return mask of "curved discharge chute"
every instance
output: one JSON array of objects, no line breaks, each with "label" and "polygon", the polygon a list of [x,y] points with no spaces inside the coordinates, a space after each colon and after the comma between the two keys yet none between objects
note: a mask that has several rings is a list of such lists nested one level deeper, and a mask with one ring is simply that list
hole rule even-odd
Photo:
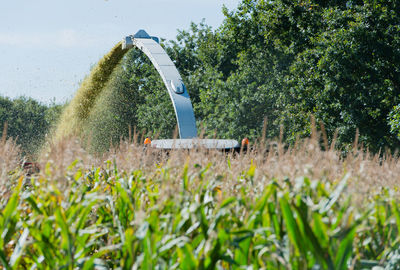
[{"label": "curved discharge chute", "polygon": [[176,67],[165,51],[158,42],[158,38],[149,36],[144,30],[141,30],[133,36],[127,36],[122,43],[122,49],[128,49],[135,46],[146,54],[160,75],[166,87],[172,101],[176,116],[178,125],[179,135],[181,139],[195,138],[197,135],[196,123],[192,105],[190,99],[189,94]]}]

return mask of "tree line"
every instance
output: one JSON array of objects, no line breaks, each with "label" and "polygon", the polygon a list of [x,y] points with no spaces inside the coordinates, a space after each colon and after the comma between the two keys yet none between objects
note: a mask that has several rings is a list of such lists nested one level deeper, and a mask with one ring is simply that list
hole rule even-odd
[{"label": "tree line", "polygon": [[28,97],[21,97],[14,99],[0,96],[0,126],[3,127],[0,131],[0,137],[4,136],[14,138],[21,147],[23,154],[32,155],[41,147],[52,127],[56,122],[64,105],[57,104],[53,102],[47,105]]}]

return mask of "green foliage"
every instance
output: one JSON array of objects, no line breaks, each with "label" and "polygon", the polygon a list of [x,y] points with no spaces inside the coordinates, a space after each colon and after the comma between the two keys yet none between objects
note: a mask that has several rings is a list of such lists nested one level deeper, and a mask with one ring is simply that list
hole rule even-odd
[{"label": "green foliage", "polygon": [[[399,102],[399,69],[398,60],[400,56],[397,49],[400,45],[398,41],[400,37],[397,30],[396,22],[400,17],[400,13],[397,6],[387,2],[382,2],[378,5],[373,5],[367,1],[363,5],[346,9],[332,8],[320,11],[325,24],[324,31],[313,37],[311,46],[300,53],[291,68],[292,76],[289,86],[295,105],[294,109],[288,112],[292,119],[305,113],[313,113],[318,120],[323,120],[330,135],[337,128],[339,132],[339,143],[351,143],[357,128],[361,131],[361,142],[375,151],[386,146],[398,147],[399,143],[394,136],[390,134],[390,127],[387,121],[388,115],[393,106]],[[299,130],[302,124],[293,120],[295,128]]]},{"label": "green foliage", "polygon": [[0,261],[5,269],[15,269],[32,267],[40,269],[57,268],[76,269],[111,268],[132,269],[209,269],[224,268],[241,269],[251,267],[255,269],[347,269],[351,267],[358,269],[380,265],[389,267],[398,261],[400,217],[399,200],[385,189],[370,201],[357,205],[343,195],[347,187],[348,175],[335,185],[327,180],[312,180],[302,177],[293,182],[272,180],[254,198],[247,195],[255,186],[250,185],[257,167],[251,163],[249,171],[244,171],[233,187],[237,196],[225,197],[226,192],[219,187],[220,181],[230,181],[223,176],[216,176],[211,164],[203,168],[198,164],[193,168],[186,165],[179,169],[183,184],[179,187],[168,166],[157,166],[157,172],[136,170],[131,172],[120,171],[116,165],[107,160],[104,168],[83,169],[77,160],[62,173],[68,178],[68,186],[61,188],[53,179],[53,169],[50,163],[45,168],[45,176],[31,178],[29,185],[22,186],[24,181],[22,176],[13,194],[1,210],[0,221]]},{"label": "green foliage", "polygon": [[396,105],[390,113],[389,116],[389,121],[391,128],[391,132],[394,134],[400,139],[400,106],[398,105]]},{"label": "green foliage", "polygon": [[[40,148],[51,128],[58,119],[64,105],[51,104],[47,106],[36,101],[31,98],[23,97],[17,98],[12,100],[8,98],[0,97],[0,126],[2,127],[7,124],[7,136],[12,137],[17,139],[17,143],[21,145],[24,154],[33,155]],[[2,136],[3,128],[0,131],[0,137]]]},{"label": "green foliage", "polygon": [[[233,11],[224,10],[225,20],[219,29],[213,31],[204,24],[192,25],[189,32],[182,31],[172,47],[174,56],[186,77],[188,88],[195,104],[196,115],[206,129],[206,134],[213,134],[216,129],[219,137],[241,138],[247,136],[255,138],[261,135],[264,119],[268,119],[267,137],[278,136],[280,126],[284,124],[286,141],[293,142],[298,136],[302,137],[310,135],[310,116],[314,115],[317,121],[323,122],[330,141],[337,130],[339,146],[352,145],[357,129],[360,133],[359,141],[374,151],[387,147],[399,148],[399,141],[391,132],[387,118],[392,108],[399,103],[400,54],[398,50],[400,38],[398,22],[400,18],[400,8],[396,1],[267,1],[245,0]],[[182,58],[189,59],[185,63]]]}]

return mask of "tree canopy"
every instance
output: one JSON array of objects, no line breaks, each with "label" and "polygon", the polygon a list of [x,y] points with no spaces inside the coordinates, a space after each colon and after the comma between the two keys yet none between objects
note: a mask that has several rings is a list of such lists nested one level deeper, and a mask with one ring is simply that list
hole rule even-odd
[{"label": "tree canopy", "polygon": [[21,145],[24,154],[29,155],[34,155],[36,151],[40,148],[51,128],[57,120],[61,111],[63,106],[54,104],[46,105],[40,103],[31,98],[23,97],[17,98],[12,100],[5,97],[0,97],[0,123],[3,128],[0,131],[0,137],[4,136],[3,132],[6,132],[8,137],[12,137],[16,139],[17,143]]},{"label": "tree canopy", "polygon": [[400,101],[400,23],[400,4],[395,1],[287,1],[283,0],[271,1],[244,0],[235,11],[224,10],[225,21],[215,32],[204,24],[192,25],[190,31],[182,31],[171,47],[179,68],[183,71],[195,104],[196,114],[208,132],[215,130],[219,136],[237,138],[249,136],[254,138],[260,136],[264,119],[268,119],[268,136],[277,136],[282,124],[286,140],[292,142],[298,137],[310,135],[310,116],[323,123],[330,139],[337,133],[339,145],[344,146],[352,144],[358,128],[361,142],[373,151],[386,147],[397,148],[400,142],[393,133],[388,118],[391,111]]}]

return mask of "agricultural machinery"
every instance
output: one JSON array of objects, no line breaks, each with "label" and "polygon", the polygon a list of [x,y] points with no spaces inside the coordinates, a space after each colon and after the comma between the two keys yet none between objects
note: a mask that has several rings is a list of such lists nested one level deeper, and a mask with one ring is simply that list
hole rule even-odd
[{"label": "agricultural machinery", "polygon": [[226,151],[232,150],[237,151],[243,148],[247,148],[248,140],[244,139],[241,146],[236,140],[206,139],[201,139],[197,137],[197,133],[196,122],[193,109],[188,92],[176,67],[164,49],[160,46],[158,38],[148,35],[146,31],[140,29],[136,34],[125,37],[123,41],[122,48],[127,49],[135,47],[142,51],[150,60],[160,75],[170,96],[174,109],[177,120],[179,135],[179,139],[175,139],[151,140],[146,137],[145,144],[153,148],[169,150],[174,149],[188,149],[195,148],[216,149]]}]

